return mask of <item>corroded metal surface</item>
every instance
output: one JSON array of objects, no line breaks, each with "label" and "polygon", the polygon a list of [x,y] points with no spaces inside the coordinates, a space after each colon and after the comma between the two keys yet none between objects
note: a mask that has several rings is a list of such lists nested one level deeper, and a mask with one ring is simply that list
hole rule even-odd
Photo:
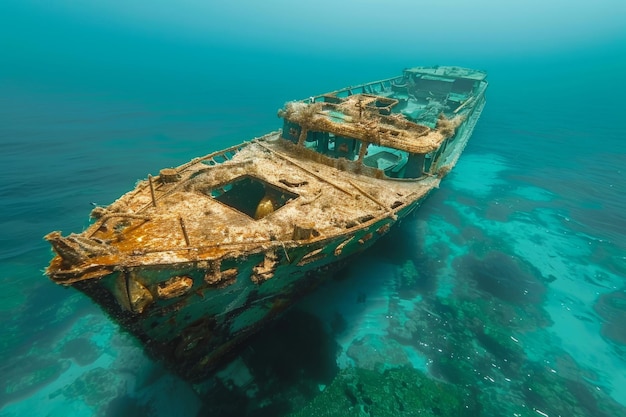
[{"label": "corroded metal surface", "polygon": [[56,254],[45,273],[58,284],[75,286],[100,304],[113,318],[145,344],[148,352],[188,379],[198,380],[205,376],[251,334],[318,285],[332,271],[344,265],[349,258],[371,246],[400,219],[411,213],[454,165],[469,138],[484,104],[485,73],[451,67],[405,69],[402,76],[349,88],[287,104],[280,114],[284,121],[283,130],[193,160],[179,167],[162,169],[157,177],[150,176],[109,206],[94,208],[92,225],[82,233],[63,236],[58,231],[46,235]]}]

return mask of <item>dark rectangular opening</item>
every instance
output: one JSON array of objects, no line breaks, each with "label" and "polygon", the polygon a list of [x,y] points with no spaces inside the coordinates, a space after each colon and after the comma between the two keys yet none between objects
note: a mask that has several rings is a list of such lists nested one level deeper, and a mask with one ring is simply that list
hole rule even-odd
[{"label": "dark rectangular opening", "polygon": [[285,189],[268,183],[261,179],[251,176],[246,175],[235,179],[211,191],[211,195],[217,200],[246,215],[254,219],[260,219],[272,213],[282,207],[289,201],[298,197],[298,195]]}]

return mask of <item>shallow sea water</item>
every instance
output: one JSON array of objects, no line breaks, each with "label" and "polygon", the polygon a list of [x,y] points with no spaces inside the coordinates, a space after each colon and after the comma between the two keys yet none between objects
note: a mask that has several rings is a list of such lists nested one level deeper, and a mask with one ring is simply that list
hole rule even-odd
[{"label": "shallow sea water", "polygon": [[[576,56],[478,59],[430,54],[426,63],[419,57],[311,57],[241,49],[178,47],[164,46],[176,59],[160,62],[160,52],[144,51],[145,67],[85,73],[55,62],[47,75],[21,73],[0,79],[0,262],[2,266],[0,304],[0,416],[263,416],[382,415],[551,416],[626,416],[626,151],[621,98],[626,91],[613,79],[626,71],[622,46],[602,52],[577,51]],[[108,204],[146,175],[278,128],[275,112],[285,101],[395,74],[405,66],[438,63],[480,67],[489,71],[488,103],[466,150],[455,169],[414,215],[282,319],[254,338],[242,354],[208,382],[193,388],[146,357],[137,343],[77,292],[53,285],[42,273],[52,253],[41,237],[52,230],[79,231],[87,225],[92,203]]]}]

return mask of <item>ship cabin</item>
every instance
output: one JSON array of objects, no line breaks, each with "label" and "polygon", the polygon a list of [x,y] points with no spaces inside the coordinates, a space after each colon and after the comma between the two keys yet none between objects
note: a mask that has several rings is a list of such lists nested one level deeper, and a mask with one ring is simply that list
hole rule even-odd
[{"label": "ship cabin", "polygon": [[452,152],[450,144],[463,134],[466,120],[478,106],[482,109],[486,84],[484,72],[454,67],[418,67],[404,70],[401,76],[339,90],[300,101],[288,103],[278,114],[284,119],[281,137],[303,156],[340,169],[374,177],[413,180],[424,176],[442,174],[438,171],[446,165],[446,159]]}]

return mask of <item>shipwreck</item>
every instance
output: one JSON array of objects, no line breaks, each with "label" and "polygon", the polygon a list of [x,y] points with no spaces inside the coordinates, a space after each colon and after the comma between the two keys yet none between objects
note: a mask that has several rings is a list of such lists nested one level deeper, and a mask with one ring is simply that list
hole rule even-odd
[{"label": "shipwreck", "polygon": [[404,69],[398,76],[342,89],[286,104],[279,112],[283,129],[193,160],[175,168],[166,168],[138,183],[134,189],[106,207],[96,207],[91,214],[93,221],[85,231],[64,236],[56,231],[45,236],[56,253],[45,273],[57,284],[74,287],[98,303],[110,317],[139,340],[149,354],[189,381],[200,381],[211,373],[251,335],[282,312],[357,254],[370,247],[402,219],[417,208],[455,164],[470,137],[485,104],[486,73],[472,69],[439,66]]}]

